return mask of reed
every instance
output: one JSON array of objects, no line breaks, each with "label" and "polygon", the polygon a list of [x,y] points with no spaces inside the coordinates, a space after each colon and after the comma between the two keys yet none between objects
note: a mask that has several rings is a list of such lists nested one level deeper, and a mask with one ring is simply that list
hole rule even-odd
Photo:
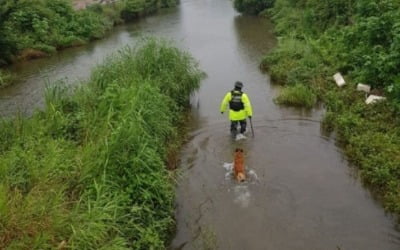
[{"label": "reed", "polygon": [[18,249],[45,248],[96,249],[163,249],[173,226],[173,205],[174,191],[171,175],[166,168],[169,147],[176,147],[174,140],[182,136],[177,127],[187,104],[189,94],[198,87],[203,74],[189,54],[180,51],[169,42],[149,38],[136,47],[124,49],[106,59],[104,63],[95,69],[88,83],[73,91],[59,84],[49,87],[46,92],[46,111],[38,111],[30,118],[19,118],[1,123],[0,138],[3,143],[0,147],[0,225],[0,248]]},{"label": "reed", "polygon": [[275,100],[278,104],[283,104],[302,107],[311,108],[315,105],[316,101],[316,95],[309,89],[305,86],[300,84],[298,84],[291,86],[287,86],[282,89],[279,95]]}]

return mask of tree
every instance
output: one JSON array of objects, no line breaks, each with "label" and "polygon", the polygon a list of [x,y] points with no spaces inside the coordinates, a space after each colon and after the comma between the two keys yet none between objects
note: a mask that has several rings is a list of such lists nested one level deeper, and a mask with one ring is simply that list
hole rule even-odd
[{"label": "tree", "polygon": [[14,12],[19,0],[0,0],[0,55],[0,66],[5,64],[9,62],[13,53],[16,51],[16,47],[14,42],[7,35],[7,27],[5,27],[5,22],[9,19],[10,15]]},{"label": "tree", "polygon": [[234,6],[236,10],[242,13],[253,15],[257,15],[264,10],[273,6],[274,2],[274,0],[234,0]]}]

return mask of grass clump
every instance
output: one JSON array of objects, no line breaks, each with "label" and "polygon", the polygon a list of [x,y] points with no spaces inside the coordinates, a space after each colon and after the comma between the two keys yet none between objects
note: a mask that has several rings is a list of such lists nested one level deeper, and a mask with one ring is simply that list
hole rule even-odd
[{"label": "grass clump", "polygon": [[272,7],[274,0],[235,0],[233,3],[234,7],[238,12],[243,13],[254,15],[257,15],[261,13],[264,9]]},{"label": "grass clump", "polygon": [[[329,111],[325,116],[323,124],[326,128],[337,131],[339,141],[341,142],[350,161],[359,168],[363,180],[368,186],[373,187],[374,191],[381,197],[385,208],[395,213],[400,214],[400,203],[399,199],[400,195],[400,160],[399,156],[400,148],[399,140],[400,138],[399,119],[394,116],[396,112],[394,108],[388,103],[375,104],[373,107],[364,105],[361,101],[355,101],[353,98],[353,105],[349,106],[341,106],[336,104],[332,107],[328,106]],[[344,99],[345,103],[352,99]]]},{"label": "grass clump", "polygon": [[[400,180],[399,176],[400,162],[399,156],[400,148],[400,124],[399,51],[398,27],[400,22],[399,2],[392,0],[378,2],[373,0],[351,1],[334,0],[329,2],[309,0],[294,1],[288,0],[276,0],[273,7],[262,12],[269,14],[275,23],[279,39],[277,48],[265,56],[261,66],[271,74],[272,80],[281,84],[301,83],[306,85],[300,89],[308,89],[324,102],[327,111],[322,126],[330,131],[334,130],[348,158],[359,168],[363,181],[377,193],[383,204],[390,211],[400,215]],[[386,95],[387,101],[372,105],[365,105],[365,94],[355,91],[358,82],[369,84],[373,90]],[[298,92],[289,85],[278,99],[298,106]],[[332,77],[337,71],[346,76],[346,86],[339,89],[335,84]]]},{"label": "grass clump", "polygon": [[295,84],[297,85],[289,86],[285,86],[281,91],[279,95],[275,100],[278,104],[282,104],[301,107],[311,108],[315,105],[316,101],[316,96],[310,89],[305,86],[301,84]]},{"label": "grass clump", "polygon": [[0,88],[7,86],[13,81],[13,75],[10,73],[6,71],[0,70]]},{"label": "grass clump", "polygon": [[147,38],[137,47],[124,49],[108,58],[105,63],[96,68],[87,84],[73,91],[59,85],[49,88],[46,93],[46,110],[37,112],[30,118],[19,118],[1,123],[0,168],[0,248],[17,249],[39,249],[58,248],[81,249],[164,249],[173,226],[174,188],[167,166],[170,147],[176,148],[181,136],[177,128],[182,124],[183,112],[187,106],[188,95],[197,88],[203,75],[190,55],[177,49],[167,42]]}]

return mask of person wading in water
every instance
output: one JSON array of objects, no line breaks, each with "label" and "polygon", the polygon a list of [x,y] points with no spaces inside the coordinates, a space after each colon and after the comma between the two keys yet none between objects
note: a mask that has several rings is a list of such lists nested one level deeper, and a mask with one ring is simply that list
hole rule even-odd
[{"label": "person wading in water", "polygon": [[231,122],[230,130],[232,135],[236,137],[238,124],[240,124],[240,133],[243,134],[246,130],[246,119],[248,116],[250,120],[252,116],[252,109],[251,105],[250,100],[246,93],[242,92],[243,82],[237,81],[234,85],[234,89],[226,94],[222,101],[220,108],[221,115],[225,112],[227,106],[229,103],[229,118]]}]

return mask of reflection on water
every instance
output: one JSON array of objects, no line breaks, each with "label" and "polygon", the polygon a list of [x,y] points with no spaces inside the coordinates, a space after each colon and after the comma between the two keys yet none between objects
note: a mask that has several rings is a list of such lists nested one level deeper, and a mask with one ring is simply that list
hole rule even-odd
[{"label": "reflection on water", "polygon": [[[273,25],[267,20],[263,18],[248,16],[238,15],[234,17],[234,21],[236,38],[239,44],[239,49],[244,51],[243,54],[249,58],[249,61],[254,62],[255,66],[258,67],[260,60],[264,54],[270,50],[275,46],[276,42],[273,38]],[[263,30],[260,34],[260,30],[256,27],[262,27]]]}]

